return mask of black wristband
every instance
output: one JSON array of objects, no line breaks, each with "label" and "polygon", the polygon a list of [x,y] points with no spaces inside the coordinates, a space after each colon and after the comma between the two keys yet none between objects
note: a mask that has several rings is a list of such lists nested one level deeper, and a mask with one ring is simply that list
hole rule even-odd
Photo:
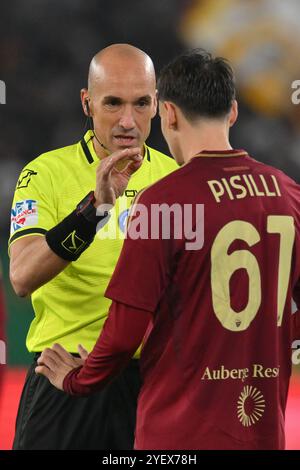
[{"label": "black wristband", "polygon": [[78,259],[82,252],[86,250],[93,240],[95,236],[98,223],[110,216],[108,215],[99,216],[93,221],[89,221],[81,214],[75,210],[58,224],[47,232],[45,237],[48,244],[52,251],[65,260],[70,261],[74,261]]}]

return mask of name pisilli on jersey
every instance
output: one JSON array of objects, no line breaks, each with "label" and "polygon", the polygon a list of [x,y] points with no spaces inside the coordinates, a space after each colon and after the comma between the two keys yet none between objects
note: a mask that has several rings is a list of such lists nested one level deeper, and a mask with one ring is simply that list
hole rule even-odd
[{"label": "name pisilli on jersey", "polygon": [[[185,165],[141,193],[137,202],[151,208],[162,201],[174,209],[182,208],[179,221],[170,239],[127,239],[106,294],[112,299],[153,313],[153,325],[142,352],[143,386],[139,397],[136,433],[136,449],[280,449],[284,447],[284,418],[291,367],[292,320],[291,299],[300,276],[300,187],[280,171],[256,161],[243,151],[233,150],[225,152],[202,152]],[[139,260],[139,267],[126,274],[126,266],[134,263],[136,256]],[[189,226],[189,207],[194,208],[194,222]],[[135,227],[134,211],[128,228]],[[184,230],[179,231],[183,220]]]},{"label": "name pisilli on jersey", "polygon": [[[59,275],[32,293],[32,302],[35,314],[27,336],[27,346],[30,351],[40,351],[56,342],[61,343],[69,352],[77,352],[77,346],[80,342],[90,351],[96,342],[108,312],[110,301],[104,297],[104,292],[110,279],[123,244],[126,221],[130,205],[137,192],[178,168],[176,162],[171,158],[145,145],[145,156],[142,165],[132,177],[123,196],[118,198],[107,225],[100,230],[90,246],[77,261],[71,263]],[[99,160],[93,148],[92,134],[89,130],[81,141],[73,145],[43,154],[28,164],[21,173],[15,191],[11,214],[11,232],[9,246],[20,238],[36,235],[44,236],[46,232],[66,217],[76,206],[88,192],[95,188],[96,170],[99,164]],[[76,249],[76,241],[70,241],[70,249]]]}]

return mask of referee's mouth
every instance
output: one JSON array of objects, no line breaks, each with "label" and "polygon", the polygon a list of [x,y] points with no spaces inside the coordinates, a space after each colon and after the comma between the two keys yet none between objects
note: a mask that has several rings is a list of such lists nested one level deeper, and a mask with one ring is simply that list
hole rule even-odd
[{"label": "referee's mouth", "polygon": [[129,147],[136,144],[137,140],[136,136],[128,135],[114,135],[113,138],[119,146],[124,146]]}]

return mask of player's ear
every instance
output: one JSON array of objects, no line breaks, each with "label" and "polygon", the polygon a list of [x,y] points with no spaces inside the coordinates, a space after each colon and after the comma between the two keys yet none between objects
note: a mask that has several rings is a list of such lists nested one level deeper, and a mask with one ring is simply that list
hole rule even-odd
[{"label": "player's ear", "polygon": [[173,103],[165,101],[163,104],[164,107],[166,112],[166,119],[167,127],[171,129],[176,129],[177,127],[177,115],[175,106]]},{"label": "player's ear", "polygon": [[229,117],[229,126],[232,127],[235,123],[237,119],[238,115],[238,104],[236,100],[234,100],[232,104],[232,105]]}]

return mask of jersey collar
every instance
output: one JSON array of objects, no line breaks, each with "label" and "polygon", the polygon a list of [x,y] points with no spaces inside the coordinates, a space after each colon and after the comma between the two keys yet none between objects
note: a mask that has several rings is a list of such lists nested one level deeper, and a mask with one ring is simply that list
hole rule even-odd
[{"label": "jersey collar", "polygon": [[88,130],[81,140],[80,143],[81,146],[88,163],[91,164],[94,162],[99,161],[99,159],[94,149],[93,143],[92,140],[93,136],[93,132],[92,130]]},{"label": "jersey collar", "polygon": [[204,151],[198,153],[191,158],[200,157],[241,157],[246,156],[248,155],[246,151],[242,149],[232,149],[228,150],[202,150]]}]

